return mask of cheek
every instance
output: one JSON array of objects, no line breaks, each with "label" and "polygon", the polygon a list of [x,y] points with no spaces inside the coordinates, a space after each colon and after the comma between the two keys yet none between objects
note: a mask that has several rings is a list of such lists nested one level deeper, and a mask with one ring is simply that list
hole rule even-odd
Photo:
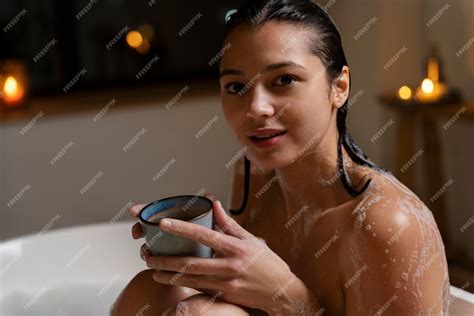
[{"label": "cheek", "polygon": [[293,130],[298,131],[306,135],[320,133],[324,133],[327,129],[330,123],[331,115],[331,108],[327,101],[328,100],[321,100],[318,102],[315,98],[315,100],[299,107],[294,111],[288,115],[287,120],[291,125]]},{"label": "cheek", "polygon": [[290,131],[290,142],[294,144],[294,149],[292,146],[290,150],[300,151],[305,147],[307,151],[311,147],[317,147],[326,134],[330,125],[331,115],[331,108],[327,99],[321,99],[316,98],[296,107],[285,116],[285,125]]}]

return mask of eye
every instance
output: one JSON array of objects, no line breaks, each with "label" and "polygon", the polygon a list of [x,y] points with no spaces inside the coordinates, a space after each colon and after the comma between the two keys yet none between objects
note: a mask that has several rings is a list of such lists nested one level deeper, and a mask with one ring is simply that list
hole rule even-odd
[{"label": "eye", "polygon": [[[290,75],[282,75],[284,76],[280,76],[276,82],[276,85],[279,86],[283,86],[288,85],[292,83],[298,79],[294,76]],[[280,84],[279,83],[279,82],[284,82]],[[282,79],[284,80],[279,80]]]},{"label": "eye", "polygon": [[226,93],[232,94],[236,94],[245,86],[242,84],[237,82],[233,82],[228,84],[223,88],[228,92]]}]

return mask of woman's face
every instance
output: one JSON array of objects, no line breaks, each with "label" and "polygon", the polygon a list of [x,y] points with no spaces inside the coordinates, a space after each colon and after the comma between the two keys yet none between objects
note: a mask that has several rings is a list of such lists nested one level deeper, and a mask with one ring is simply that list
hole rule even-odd
[{"label": "woman's face", "polygon": [[[247,147],[246,156],[265,170],[269,170],[282,167],[292,162],[305,152],[314,151],[320,144],[330,130],[330,126],[334,126],[335,116],[333,112],[332,98],[329,94],[325,68],[319,57],[310,53],[309,40],[313,33],[307,28],[286,23],[270,21],[257,30],[245,24],[239,25],[229,35],[224,46],[228,45],[222,58],[220,68],[221,101],[225,117],[242,145]],[[266,147],[257,145],[249,136],[250,132],[264,128],[286,130],[285,134],[273,140],[275,144]]]}]

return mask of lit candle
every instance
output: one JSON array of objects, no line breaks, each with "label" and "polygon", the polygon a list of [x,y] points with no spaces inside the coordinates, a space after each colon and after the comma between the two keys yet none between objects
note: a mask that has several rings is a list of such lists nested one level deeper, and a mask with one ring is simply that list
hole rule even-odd
[{"label": "lit candle", "polygon": [[133,30],[133,31],[128,32],[126,36],[126,41],[129,46],[133,48],[137,48],[141,46],[143,42],[143,37],[141,33],[137,31]]},{"label": "lit candle", "polygon": [[421,87],[417,89],[416,97],[418,101],[425,102],[431,102],[438,101],[446,91],[446,85],[437,81],[433,81],[429,78],[425,78],[422,82]]},{"label": "lit candle", "polygon": [[400,99],[404,100],[408,100],[410,99],[412,95],[412,91],[411,88],[405,85],[398,90],[398,95]]},{"label": "lit candle", "polygon": [[6,105],[14,105],[22,101],[24,94],[24,89],[22,85],[18,81],[15,77],[11,76],[8,76],[5,81],[3,85],[2,91],[3,99]]},{"label": "lit candle", "polygon": [[432,80],[427,78],[425,78],[422,82],[421,87],[422,91],[425,95],[429,95],[433,94],[434,90],[434,84]]},{"label": "lit candle", "polygon": [[147,24],[139,26],[136,30],[129,31],[126,36],[126,42],[128,46],[135,50],[139,53],[145,55],[150,51],[151,47],[151,42],[154,36],[154,30],[152,26]]},{"label": "lit candle", "polygon": [[6,108],[16,108],[25,105],[28,92],[28,82],[26,78],[26,73],[24,65],[19,61],[4,61],[0,67],[0,107]]}]

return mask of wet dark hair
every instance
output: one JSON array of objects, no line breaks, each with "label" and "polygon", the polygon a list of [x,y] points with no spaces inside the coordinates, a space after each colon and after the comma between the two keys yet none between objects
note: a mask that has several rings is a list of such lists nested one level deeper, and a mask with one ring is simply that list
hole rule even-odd
[{"label": "wet dark hair", "polygon": [[[248,24],[255,28],[259,27],[270,21],[278,21],[287,22],[306,27],[314,31],[315,36],[311,38],[310,47],[311,53],[319,57],[326,68],[326,75],[329,86],[340,76],[343,66],[347,66],[346,60],[339,31],[332,19],[318,4],[310,0],[251,0],[245,2],[238,10],[226,17],[227,22],[225,32],[224,41],[232,30],[239,25]],[[337,148],[338,178],[340,174],[343,186],[351,196],[356,197],[365,191],[372,180],[368,179],[360,190],[356,190],[349,178],[343,165],[342,145],[350,157],[356,164],[369,167],[379,171],[388,172],[369,160],[363,152],[356,144],[346,128],[346,118],[348,109],[349,97],[342,107],[338,108],[336,120],[339,134]],[[250,161],[244,156],[245,165],[244,196],[241,207],[237,210],[230,210],[231,215],[239,215],[244,211],[248,200],[250,173]]]}]

